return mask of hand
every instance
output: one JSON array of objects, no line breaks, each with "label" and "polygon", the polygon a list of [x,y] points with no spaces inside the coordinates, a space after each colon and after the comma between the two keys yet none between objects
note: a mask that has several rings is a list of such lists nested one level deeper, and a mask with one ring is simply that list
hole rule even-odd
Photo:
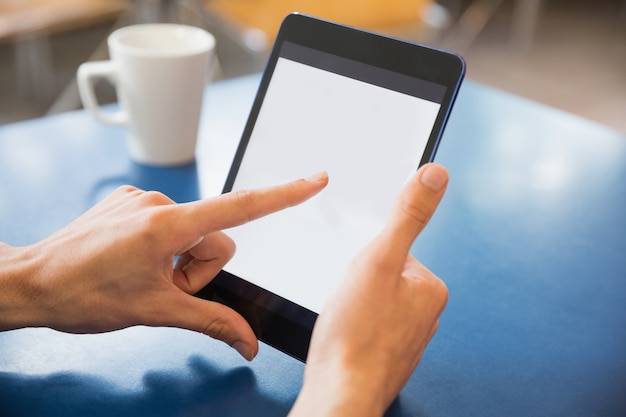
[{"label": "hand", "polygon": [[405,185],[395,204],[389,220],[383,231],[354,260],[339,288],[320,314],[314,330],[308,356],[303,388],[292,411],[292,415],[381,416],[407,381],[420,360],[423,352],[438,328],[438,318],[447,303],[447,289],[444,283],[409,254],[412,243],[430,219],[443,195],[448,181],[447,171],[439,165],[429,164],[420,169]]},{"label": "hand", "polygon": [[162,194],[142,191],[129,186],[120,188],[68,226],[39,243],[24,248],[0,247],[0,330],[30,326],[44,326],[72,333],[106,332],[136,325],[179,327],[204,333],[231,345],[250,361],[258,352],[258,342],[248,323],[235,311],[221,304],[199,299],[191,295],[209,283],[234,253],[235,245],[221,230],[248,222],[281,209],[301,203],[321,190],[328,182],[327,174],[320,175],[267,189],[234,192],[209,199],[178,205]]}]

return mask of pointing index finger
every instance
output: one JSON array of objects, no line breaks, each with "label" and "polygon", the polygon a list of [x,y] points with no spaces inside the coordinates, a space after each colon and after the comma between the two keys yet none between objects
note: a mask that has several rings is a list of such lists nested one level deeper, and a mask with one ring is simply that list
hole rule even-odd
[{"label": "pointing index finger", "polygon": [[216,231],[237,226],[283,209],[297,205],[309,199],[323,189],[328,184],[328,176],[326,172],[322,172],[305,179],[301,179],[280,185],[258,189],[233,191],[213,198],[185,204],[187,212],[184,218],[186,223],[203,235]]}]

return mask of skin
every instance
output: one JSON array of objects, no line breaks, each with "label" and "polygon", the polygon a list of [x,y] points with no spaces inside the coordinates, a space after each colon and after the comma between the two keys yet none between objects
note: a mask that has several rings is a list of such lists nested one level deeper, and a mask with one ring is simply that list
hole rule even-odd
[{"label": "skin", "polygon": [[[94,333],[112,331],[135,325],[179,327],[203,333],[227,343],[249,361],[258,353],[258,343],[249,325],[238,313],[223,305],[191,296],[207,284],[234,254],[236,244],[221,231],[306,201],[323,189],[329,180],[324,172],[310,178],[264,189],[241,191],[191,203],[177,204],[160,193],[142,191],[132,187],[120,188],[68,226],[38,243],[21,248],[0,243],[0,331],[28,327],[47,327],[71,333]],[[445,306],[448,294],[445,284],[409,254],[410,246],[430,219],[445,191],[449,176],[444,168],[435,164],[427,164],[408,180],[399,195],[385,228],[352,262],[339,288],[323,310],[314,329],[302,390],[290,415],[380,416],[398,394],[419,362],[425,349],[438,327],[438,318]]]},{"label": "skin", "polygon": [[[161,193],[141,191],[133,187],[121,187],[68,226],[40,242],[30,246],[15,248],[5,245],[0,247],[0,289],[0,330],[44,326],[70,333],[92,333],[112,331],[135,325],[178,327],[200,332],[223,341],[237,349],[246,359],[251,360],[258,351],[258,342],[248,323],[233,310],[218,303],[198,299],[191,295],[209,283],[235,252],[235,244],[221,230],[248,222],[265,215],[303,202],[323,189],[329,180],[325,173],[311,178],[265,189],[234,192],[210,199],[184,204],[176,204]],[[174,268],[175,256],[180,256]]]},{"label": "skin", "polygon": [[438,319],[446,305],[448,297],[447,287],[440,279],[409,254],[410,246],[429,221],[444,193],[449,178],[445,168],[432,164],[424,167],[406,183],[397,199],[387,224],[379,235],[354,259],[341,284],[320,315],[313,333],[305,374],[304,385],[292,411],[291,416],[381,416],[401,390],[418,364],[426,347],[438,328]]}]

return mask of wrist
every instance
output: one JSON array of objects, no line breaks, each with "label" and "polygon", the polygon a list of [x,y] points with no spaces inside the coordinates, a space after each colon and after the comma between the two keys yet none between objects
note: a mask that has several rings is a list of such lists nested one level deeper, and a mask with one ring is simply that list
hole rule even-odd
[{"label": "wrist", "polygon": [[39,303],[39,288],[36,284],[36,274],[39,269],[38,257],[31,247],[14,247],[0,243],[0,288],[3,288],[0,292],[0,331],[16,329],[26,327],[34,327],[43,325],[38,309]]},{"label": "wrist", "polygon": [[[344,417],[357,416],[361,417],[374,416],[379,417],[383,415],[387,406],[384,393],[375,387],[381,382],[369,377],[359,368],[343,364],[332,366],[323,365],[314,370],[315,364],[308,364],[302,389],[290,414],[291,417],[314,416],[340,416]],[[319,372],[319,368],[325,372]]]}]

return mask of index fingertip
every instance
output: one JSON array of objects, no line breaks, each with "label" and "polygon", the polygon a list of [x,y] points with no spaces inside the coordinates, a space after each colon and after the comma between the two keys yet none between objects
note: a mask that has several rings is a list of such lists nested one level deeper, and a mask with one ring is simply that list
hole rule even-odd
[{"label": "index fingertip", "polygon": [[306,178],[305,177],[305,181],[313,183],[324,183],[324,184],[328,183],[329,179],[328,173],[326,171],[322,171],[312,175],[310,177]]}]

